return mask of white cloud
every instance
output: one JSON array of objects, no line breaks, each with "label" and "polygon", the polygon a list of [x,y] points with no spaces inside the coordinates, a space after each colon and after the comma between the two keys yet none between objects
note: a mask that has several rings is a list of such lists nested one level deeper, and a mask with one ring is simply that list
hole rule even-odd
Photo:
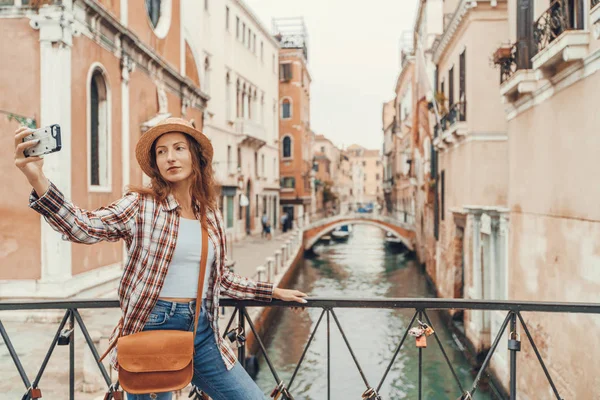
[{"label": "white cloud", "polygon": [[403,31],[412,30],[418,0],[374,0],[367,2],[343,0],[244,0],[270,31],[272,18],[304,16],[309,38],[309,67],[313,80],[311,91],[311,127],[315,132],[326,135],[338,145],[357,143],[369,148],[380,149],[383,141],[381,115],[382,104],[393,98],[395,85],[399,70],[400,37]]}]

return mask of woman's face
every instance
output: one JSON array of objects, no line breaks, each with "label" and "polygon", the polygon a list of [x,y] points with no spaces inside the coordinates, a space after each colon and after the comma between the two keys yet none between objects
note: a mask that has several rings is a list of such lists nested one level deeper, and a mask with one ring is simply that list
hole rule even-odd
[{"label": "woman's face", "polygon": [[167,182],[174,183],[179,183],[188,179],[192,173],[192,156],[187,138],[184,133],[172,132],[164,134],[157,139],[155,150],[156,163],[161,175]]}]

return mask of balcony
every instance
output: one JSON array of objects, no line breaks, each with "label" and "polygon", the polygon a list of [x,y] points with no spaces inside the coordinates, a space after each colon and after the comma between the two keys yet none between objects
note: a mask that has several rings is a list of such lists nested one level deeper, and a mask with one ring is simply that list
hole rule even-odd
[{"label": "balcony", "polygon": [[245,145],[251,147],[255,150],[259,149],[267,143],[264,139],[266,136],[266,131],[262,125],[251,120],[238,118],[235,122],[235,132],[238,134],[243,136],[242,140],[240,144]]},{"label": "balcony", "polygon": [[441,118],[439,123],[434,128],[434,139],[433,143],[437,150],[443,149],[448,145],[457,142],[458,140],[466,135],[466,102],[459,102],[452,105],[449,110],[448,113]]},{"label": "balcony", "polygon": [[514,102],[522,95],[534,92],[537,89],[539,82],[537,75],[531,68],[531,51],[533,44],[531,40],[521,40],[508,47],[500,47],[494,54],[494,62],[500,69],[500,80],[501,84],[500,91],[506,102]]},{"label": "balcony", "polygon": [[534,38],[538,53],[532,59],[532,69],[541,71],[545,75],[553,75],[561,64],[581,61],[588,53],[588,47],[590,39],[588,32],[583,30],[583,17],[580,12],[576,13],[575,7],[569,4],[568,0],[554,0],[550,6],[534,24]]}]

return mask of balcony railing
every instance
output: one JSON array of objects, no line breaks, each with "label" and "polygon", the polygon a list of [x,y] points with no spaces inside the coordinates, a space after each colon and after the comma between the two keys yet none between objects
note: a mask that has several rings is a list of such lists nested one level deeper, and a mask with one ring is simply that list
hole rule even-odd
[{"label": "balcony railing", "polygon": [[[509,327],[508,348],[510,352],[509,373],[510,385],[510,399],[517,399],[516,376],[517,355],[520,350],[520,339],[514,335],[519,324],[530,343],[537,359],[556,398],[562,399],[537,347],[528,326],[522,316],[521,312],[542,313],[567,313],[600,314],[600,304],[532,302],[466,300],[458,299],[328,299],[310,298],[307,304],[288,303],[276,300],[270,303],[224,299],[220,302],[222,307],[235,307],[222,337],[229,337],[230,329],[237,317],[237,328],[244,330],[248,325],[275,381],[277,395],[281,392],[281,399],[293,400],[293,384],[317,330],[325,317],[327,328],[327,399],[331,398],[331,324],[339,331],[365,386],[362,399],[383,399],[378,393],[404,345],[411,328],[426,324],[434,330],[433,336],[456,381],[456,391],[451,396],[460,395],[468,399],[477,391],[482,374],[487,369],[505,331]],[[14,347],[6,330],[0,320],[0,333],[24,385],[23,400],[41,399],[42,395],[39,384],[51,356],[57,345],[69,345],[69,400],[75,400],[75,329],[78,325],[108,388],[114,392],[119,390],[118,385],[113,384],[103,364],[99,362],[99,355],[79,311],[83,309],[116,308],[120,305],[117,300],[82,300],[78,301],[52,301],[23,303],[11,302],[0,302],[0,311],[21,310],[64,310],[65,314],[57,329],[48,351],[33,381],[29,379],[20,360],[19,353]],[[432,310],[457,310],[504,311],[506,315],[472,385],[466,389],[461,383],[427,312]],[[390,358],[386,370],[375,385],[368,381],[343,327],[344,321],[339,319],[336,310],[344,308],[379,309],[406,309],[415,310],[412,318]],[[287,383],[281,379],[271,360],[262,340],[247,311],[248,307],[307,307],[320,309],[321,313],[300,358],[293,374]],[[421,400],[423,389],[423,348],[418,349],[418,393]],[[585,326],[571,326],[571,337],[576,338],[585,334]],[[237,358],[245,365],[246,355],[245,342],[241,340]],[[189,397],[200,400],[200,393],[194,387]],[[357,399],[362,394],[356,393]]]},{"label": "balcony railing", "polygon": [[538,53],[544,49],[566,31],[570,30],[581,29],[582,23],[576,23],[574,8],[568,0],[554,0],[549,7],[534,24],[534,38]]},{"label": "balcony railing", "polygon": [[250,136],[259,139],[264,140],[266,131],[263,125],[254,121],[248,119],[244,119],[238,118],[235,122],[235,127],[236,133]]},{"label": "balcony railing", "polygon": [[497,50],[494,55],[494,63],[500,67],[500,78],[501,84],[509,80],[518,70],[525,69],[531,69],[531,64],[532,53],[531,49],[533,45],[530,40],[519,40],[510,47],[502,47]]}]

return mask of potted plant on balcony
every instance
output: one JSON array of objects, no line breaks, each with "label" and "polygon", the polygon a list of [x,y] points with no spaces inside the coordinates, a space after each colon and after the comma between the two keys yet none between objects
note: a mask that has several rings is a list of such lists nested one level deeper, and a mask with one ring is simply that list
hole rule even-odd
[{"label": "potted plant on balcony", "polygon": [[493,60],[494,64],[501,64],[505,62],[506,62],[506,60],[510,59],[512,55],[511,54],[512,50],[511,46],[505,45],[504,45],[500,47],[493,53]]}]

